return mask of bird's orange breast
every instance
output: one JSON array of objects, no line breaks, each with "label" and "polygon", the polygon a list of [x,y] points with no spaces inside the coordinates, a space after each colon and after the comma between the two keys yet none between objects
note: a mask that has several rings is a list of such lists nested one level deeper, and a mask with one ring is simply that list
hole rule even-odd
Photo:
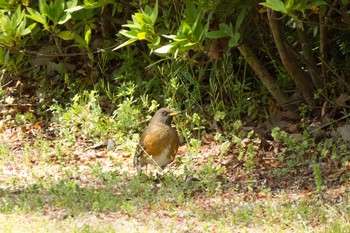
[{"label": "bird's orange breast", "polygon": [[160,166],[164,166],[168,164],[173,161],[177,152],[179,145],[179,138],[177,133],[175,129],[171,127],[167,127],[155,125],[149,128],[143,138],[143,143],[144,151],[141,156],[143,161],[147,163]]}]

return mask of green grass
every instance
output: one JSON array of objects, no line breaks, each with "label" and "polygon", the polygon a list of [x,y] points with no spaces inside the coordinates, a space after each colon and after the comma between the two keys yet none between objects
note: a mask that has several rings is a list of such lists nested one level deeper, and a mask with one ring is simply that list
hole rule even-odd
[{"label": "green grass", "polygon": [[21,173],[3,173],[1,177],[0,206],[0,232],[116,232],[126,232],[130,231],[139,232],[258,232],[348,232],[350,228],[349,220],[350,214],[348,195],[342,196],[343,201],[331,204],[324,200],[306,195],[302,192],[294,191],[289,196],[282,191],[274,193],[268,191],[261,197],[254,192],[246,193],[237,191],[228,184],[222,189],[211,190],[215,179],[208,182],[203,175],[199,181],[186,182],[186,175],[176,175],[170,172],[156,178],[137,175],[133,172],[122,172],[122,166],[115,165],[108,167],[104,164],[96,161],[92,161],[82,166],[73,165],[67,167],[64,163],[58,164],[44,164],[38,165],[16,164],[23,169]]}]

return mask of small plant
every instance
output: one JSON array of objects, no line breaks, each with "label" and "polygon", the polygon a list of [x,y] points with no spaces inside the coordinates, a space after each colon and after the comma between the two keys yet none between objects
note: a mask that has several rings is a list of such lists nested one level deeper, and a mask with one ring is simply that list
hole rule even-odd
[{"label": "small plant", "polygon": [[189,148],[188,148],[191,153],[191,154],[196,155],[200,152],[199,151],[201,145],[201,141],[196,139],[193,139],[193,137],[190,141],[189,146],[190,144]]},{"label": "small plant", "polygon": [[13,12],[0,12],[0,44],[7,47],[20,46],[26,42],[29,37],[24,37],[31,33],[35,26],[35,23],[28,26],[27,21],[25,15],[25,10],[21,10],[20,6]]},{"label": "small plant", "polygon": [[136,101],[132,98],[134,97],[127,97],[120,105],[119,103],[117,110],[113,113],[113,118],[117,119],[117,121],[116,125],[119,130],[124,132],[128,132],[131,130],[136,130],[140,125],[140,117],[139,119],[140,111],[135,107],[135,103]]},{"label": "small plant", "polygon": [[[250,139],[248,143],[243,141],[243,139],[238,136],[234,135],[233,137],[233,141],[236,145],[239,150],[238,160],[244,161],[244,165],[247,169],[251,170],[255,169],[255,157],[258,153],[258,150],[255,144],[256,144],[258,140],[257,138],[253,138],[254,132],[253,130],[252,130],[245,135],[246,139]],[[239,125],[239,123],[236,124]]]},{"label": "small plant", "polygon": [[213,158],[209,157],[206,164],[203,164],[200,169],[196,174],[196,175],[200,181],[199,186],[200,187],[204,189],[208,195],[212,195],[216,193],[220,193],[221,191],[221,186],[224,181],[225,183],[225,178],[226,176],[224,174],[226,170],[226,168],[220,164],[214,163]]},{"label": "small plant", "polygon": [[71,0],[67,1],[63,0],[57,0],[51,1],[48,5],[45,0],[39,0],[39,11],[29,7],[27,9],[29,13],[27,17],[43,25],[45,30],[50,32],[63,39],[73,39],[74,34],[70,31],[62,31],[57,25],[64,25],[67,21],[71,19],[71,12],[73,8],[78,10],[82,8],[76,8],[78,0]]},{"label": "small plant", "polygon": [[212,17],[212,12],[208,13],[206,19],[206,24],[203,25],[202,22],[205,18],[207,10],[203,8],[200,4],[196,5],[193,1],[187,1],[186,3],[185,18],[182,22],[178,30],[176,35],[164,35],[162,36],[170,40],[170,42],[160,47],[154,51],[157,54],[162,55],[169,54],[173,54],[175,58],[181,54],[185,51],[193,50],[199,52],[203,52],[204,48],[202,44],[207,34],[209,29],[209,25]]},{"label": "small plant", "polygon": [[73,103],[67,106],[67,109],[65,109],[61,106],[57,105],[53,105],[50,109],[54,112],[54,120],[61,126],[56,128],[60,135],[66,140],[73,144],[74,144],[76,138],[80,135],[80,137],[91,139],[95,137],[99,137],[106,136],[110,133],[116,129],[112,126],[115,122],[103,114],[100,106],[99,106],[97,93],[94,91],[89,92],[85,91],[82,95],[77,94],[73,99]]},{"label": "small plant", "polygon": [[0,139],[0,164],[6,159],[4,158],[8,158],[9,154],[9,149],[7,145],[7,142],[6,144],[4,138],[1,134]]},{"label": "small plant", "polygon": [[[287,164],[287,165],[291,167],[305,163],[305,161],[301,155],[311,155],[311,149],[314,145],[314,143],[307,132],[305,130],[304,133],[304,140],[299,140],[291,136],[286,132],[277,127],[273,129],[272,130],[271,134],[275,141],[281,143],[286,146],[284,146],[281,152],[280,159],[284,160]],[[314,159],[316,158],[311,158]]]},{"label": "small plant", "polygon": [[115,48],[115,50],[131,44],[139,40],[146,40],[151,51],[152,52],[154,48],[158,45],[160,41],[160,37],[156,34],[155,30],[155,26],[154,26],[158,16],[158,0],[156,0],[154,9],[147,5],[144,10],[141,10],[141,12],[135,13],[132,17],[132,21],[128,20],[128,24],[123,25],[123,27],[129,27],[129,31],[124,29],[119,32],[122,36],[123,35],[129,39],[125,42]]},{"label": "small plant", "polygon": [[323,183],[322,178],[322,174],[319,164],[313,164],[312,166],[313,172],[315,183],[316,189],[316,193],[321,194],[322,192],[322,185]]},{"label": "small plant", "polygon": [[31,124],[35,123],[36,119],[35,115],[31,112],[26,112],[23,114],[16,114],[15,118],[17,123],[18,124],[20,125]]}]

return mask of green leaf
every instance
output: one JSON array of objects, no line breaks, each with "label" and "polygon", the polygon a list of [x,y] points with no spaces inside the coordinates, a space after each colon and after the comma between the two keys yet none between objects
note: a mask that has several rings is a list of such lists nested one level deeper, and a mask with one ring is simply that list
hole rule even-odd
[{"label": "green leaf", "polygon": [[174,48],[174,44],[170,44],[163,46],[155,50],[154,52],[158,54],[165,54],[170,53],[171,49]]},{"label": "green leaf", "polygon": [[195,42],[189,42],[183,45],[183,47],[187,49],[191,48],[197,45],[199,43]]},{"label": "green leaf", "polygon": [[74,39],[81,47],[86,47],[87,46],[85,41],[81,36],[77,35],[76,36],[75,34]]},{"label": "green leaf", "polygon": [[53,11],[50,6],[49,6],[45,4],[45,6],[44,4],[42,8],[43,10],[42,9],[41,14],[47,16],[50,20],[54,22],[55,18],[54,19],[55,15]]},{"label": "green leaf", "polygon": [[20,35],[23,36],[27,35],[31,33],[31,30],[29,28],[25,28],[25,29],[21,31]]},{"label": "green leaf", "polygon": [[[76,7],[78,3],[78,0],[71,0],[66,2],[66,6],[67,6],[65,11],[71,9],[72,9]],[[85,7],[83,6],[79,6],[83,8]]]},{"label": "green leaf", "polygon": [[233,47],[237,45],[240,38],[240,34],[239,32],[235,32],[231,39],[229,41],[229,47]]},{"label": "green leaf", "polygon": [[16,9],[16,13],[12,16],[14,16],[14,19],[11,19],[16,21],[16,25],[20,25],[18,24],[22,23],[23,20],[25,15],[25,10],[21,11],[21,7],[20,6]]},{"label": "green leaf", "polygon": [[219,27],[220,31],[224,32],[226,35],[230,35],[231,33],[230,26],[225,23],[221,23],[220,25],[219,23]]},{"label": "green leaf", "polygon": [[145,22],[144,21],[144,14],[140,13],[135,13],[134,16],[137,22],[141,24],[142,26]]},{"label": "green leaf", "polygon": [[54,0],[53,6],[52,7],[50,3],[50,5],[51,11],[52,9],[53,20],[54,24],[61,24],[58,22],[60,22],[62,17],[65,18],[64,14],[65,16],[66,14],[64,13],[65,1],[66,0]]},{"label": "green leaf", "polygon": [[127,20],[128,24],[132,24],[137,25],[140,27],[141,27],[141,25],[135,15],[132,15],[132,21],[128,20],[128,22]]},{"label": "green leaf", "polygon": [[178,36],[174,35],[161,35],[164,37],[168,39],[173,40]]},{"label": "green leaf", "polygon": [[307,8],[307,4],[308,0],[296,0],[298,1],[292,0],[286,0],[286,2],[285,3],[287,12],[291,12],[290,13],[296,10],[297,11],[304,12]]},{"label": "green leaf", "polygon": [[260,4],[264,6],[272,9],[273,10],[278,11],[285,14],[288,14],[288,11],[286,9],[286,5],[280,0],[268,0],[266,2],[260,3]]},{"label": "green leaf", "polygon": [[226,114],[225,112],[221,111],[217,111],[214,116],[214,120],[217,121],[223,120],[225,118]]},{"label": "green leaf", "polygon": [[39,10],[42,14],[46,13],[44,8],[47,6],[46,1],[47,0],[39,0]]},{"label": "green leaf", "polygon": [[207,33],[208,33],[211,20],[212,16],[213,13],[211,11],[208,15],[207,22],[204,27],[199,37],[199,41],[200,41],[204,40],[207,35]]},{"label": "green leaf", "polygon": [[72,7],[65,10],[66,13],[70,13],[75,12],[80,10],[85,9],[85,6],[74,6],[76,7]]},{"label": "green leaf", "polygon": [[153,46],[158,46],[160,44],[161,38],[158,36],[157,35],[153,42]]},{"label": "green leaf", "polygon": [[120,31],[119,32],[119,33],[129,38],[136,39],[137,39],[137,33],[139,32],[133,31],[122,30]]},{"label": "green leaf", "polygon": [[180,34],[183,35],[188,36],[192,35],[193,32],[191,27],[190,26],[187,22],[183,22],[181,25],[179,31],[180,29]]},{"label": "green leaf", "polygon": [[158,15],[158,0],[156,0],[154,8],[151,15],[150,16],[150,20],[151,18],[152,25],[154,25],[157,19]]},{"label": "green leaf", "polygon": [[83,0],[84,6],[88,9],[92,9],[105,7],[106,5],[115,3],[115,1],[113,0],[98,0],[100,1],[92,0]]},{"label": "green leaf", "polygon": [[198,14],[196,20],[193,25],[192,28],[193,33],[197,40],[198,38],[199,40],[201,33],[202,35],[203,28],[201,24],[202,18],[202,14]]},{"label": "green leaf", "polygon": [[74,32],[70,31],[62,31],[58,33],[55,35],[64,40],[71,40],[75,38],[75,36]]},{"label": "green leaf", "polygon": [[137,36],[138,40],[146,40],[147,39],[146,35],[147,36],[146,32],[139,32],[141,33],[137,33]]},{"label": "green leaf", "polygon": [[242,8],[244,9],[241,9],[237,18],[235,30],[239,30],[244,19],[246,15],[246,8]]},{"label": "green leaf", "polygon": [[84,39],[87,45],[90,43],[91,37],[91,32],[92,34],[91,29],[91,28],[87,26],[85,28],[85,32]]},{"label": "green leaf", "polygon": [[31,30],[33,30],[35,28],[36,24],[37,23],[34,23],[30,25],[27,27]]},{"label": "green leaf", "polygon": [[197,9],[192,0],[187,0],[186,5],[185,17],[187,22],[189,23],[193,23],[195,22],[197,17],[199,14],[198,10]]},{"label": "green leaf", "polygon": [[45,21],[42,16],[39,12],[29,7],[26,8],[30,15],[27,15],[25,16],[33,20],[42,24],[46,23],[45,22]]},{"label": "green leaf", "polygon": [[4,1],[0,1],[0,8],[3,9],[8,9],[10,5],[7,1],[3,0]]},{"label": "green leaf", "polygon": [[61,25],[66,23],[70,18],[71,20],[71,15],[69,14],[65,14],[61,15],[61,16],[58,22],[57,23]]},{"label": "green leaf", "polygon": [[111,51],[113,51],[126,46],[133,43],[137,41],[139,39],[135,38],[137,39],[130,39],[118,46]]},{"label": "green leaf", "polygon": [[137,29],[141,29],[140,25],[130,24],[125,24],[121,26],[126,27],[128,27],[132,29],[134,28]]},{"label": "green leaf", "polygon": [[89,52],[88,54],[88,58],[92,61],[94,61],[94,56],[92,52]]}]

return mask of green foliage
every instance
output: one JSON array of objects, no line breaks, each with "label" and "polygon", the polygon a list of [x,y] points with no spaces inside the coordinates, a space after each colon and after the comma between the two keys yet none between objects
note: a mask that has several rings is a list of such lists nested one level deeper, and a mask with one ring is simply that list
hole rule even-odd
[{"label": "green foliage", "polygon": [[258,138],[254,138],[253,135],[254,135],[254,131],[247,132],[242,134],[241,131],[242,125],[242,121],[238,120],[233,123],[233,125],[232,140],[239,152],[238,157],[240,161],[244,162],[244,166],[249,170],[253,170],[256,168],[255,165],[255,157],[258,153],[258,149],[254,144],[258,142],[259,140]]},{"label": "green foliage", "polygon": [[142,11],[133,15],[132,16],[132,21],[128,21],[128,24],[124,24],[123,27],[127,27],[131,30],[121,30],[119,33],[125,36],[129,39],[115,48],[116,49],[129,45],[139,40],[144,40],[148,41],[148,45],[152,52],[154,48],[158,45],[160,41],[160,37],[156,33],[154,28],[158,15],[158,0],[157,0],[153,9],[147,5],[144,10],[140,10]]},{"label": "green foliage", "polygon": [[[17,7],[17,9],[13,12],[8,12],[0,11],[0,45],[7,46],[7,47],[20,46],[25,44],[29,37],[24,37],[30,34],[35,26],[35,23],[27,26],[27,21],[25,15],[25,10],[21,10],[21,7]],[[1,55],[2,59],[5,57]]]},{"label": "green foliage", "polygon": [[202,181],[198,184],[199,188],[203,188],[209,196],[210,195],[216,194],[221,192],[221,185],[226,182],[225,181],[225,177],[224,172],[225,174],[226,169],[225,167],[218,164],[213,163],[212,158],[209,158],[208,163],[207,165],[201,167],[201,168],[196,175]]},{"label": "green foliage", "polygon": [[36,119],[35,115],[31,112],[27,112],[23,114],[16,114],[15,118],[17,123],[18,124],[20,125],[31,124],[35,123]]},{"label": "green foliage", "polygon": [[7,70],[11,70],[13,73],[17,74],[20,72],[21,64],[22,64],[24,60],[24,56],[23,54],[13,55],[11,57],[10,52],[10,51],[5,48],[0,47],[0,65],[4,66],[2,67],[3,71]]},{"label": "green foliage", "polygon": [[[183,51],[187,51],[191,49],[198,51],[203,51],[202,43],[206,37],[209,29],[209,25],[212,17],[212,13],[209,13],[206,18],[206,10],[200,6],[201,5],[196,6],[193,1],[188,0],[186,3],[186,8],[184,16],[185,20],[181,24],[178,30],[176,35],[164,35],[162,36],[173,41],[160,47],[153,52],[160,55],[169,53],[174,54],[175,58]],[[206,23],[207,24],[201,25],[205,18]]]},{"label": "green foliage", "polygon": [[122,103],[118,105],[118,109],[113,114],[116,119],[118,119],[117,124],[116,123],[118,130],[119,130],[123,132],[129,132],[130,130],[134,130],[138,128],[139,127],[141,122],[139,117],[140,113],[139,109],[135,108],[135,105],[136,101],[132,99],[134,98],[132,97],[127,97]]},{"label": "green foliage", "polygon": [[266,2],[260,3],[262,5],[266,7],[270,8],[274,10],[290,16],[294,18],[296,15],[293,13],[296,11],[302,12],[304,16],[305,15],[305,11],[311,7],[311,6],[316,7],[327,4],[327,2],[323,0],[316,0],[312,1],[304,0],[288,0],[284,1],[278,0],[267,0]]},{"label": "green foliage", "polygon": [[302,19],[299,15],[300,12],[305,19],[307,16],[305,12],[313,7],[316,8],[323,5],[327,5],[327,1],[323,0],[316,0],[312,1],[304,0],[288,0],[284,1],[278,0],[267,0],[266,2],[260,3],[262,5],[271,9],[282,13],[285,15],[287,15],[293,19],[297,24],[297,26],[303,29],[303,26]]},{"label": "green foliage", "polygon": [[[304,140],[301,140],[292,136],[286,132],[278,128],[274,128],[271,133],[271,135],[276,142],[282,143],[285,147],[280,153],[279,159],[285,162],[289,167],[293,167],[299,165],[307,165],[311,163],[313,164],[330,159],[333,162],[337,163],[341,162],[341,166],[347,166],[350,160],[349,153],[349,146],[342,143],[340,139],[336,141],[333,139],[327,139],[318,143],[317,144],[307,131],[304,131],[302,136]],[[322,174],[320,168],[318,164],[312,166],[314,173],[317,192],[321,192],[322,178]]]},{"label": "green foliage", "polygon": [[66,109],[59,105],[53,105],[51,108],[54,114],[54,121],[57,122],[56,128],[62,138],[66,140],[72,144],[74,144],[76,139],[79,135],[83,135],[88,139],[92,139],[96,137],[101,138],[99,137],[105,136],[113,132],[113,127],[114,121],[110,120],[103,114],[98,102],[98,97],[96,91],[89,92],[85,91],[82,95],[77,95],[73,98],[73,102],[68,105]]},{"label": "green foliage", "polygon": [[219,26],[219,30],[217,31],[212,31],[207,33],[207,37],[211,39],[215,39],[228,37],[229,39],[228,45],[229,47],[233,47],[237,46],[241,36],[240,32],[242,24],[244,20],[248,14],[248,9],[249,11],[252,6],[251,4],[242,4],[237,6],[238,9],[240,9],[237,18],[234,30],[231,22],[229,25],[225,23],[220,23]]},{"label": "green foliage", "polygon": [[285,3],[283,1],[279,0],[268,0],[268,1],[261,3],[260,4],[264,6],[268,7],[272,9],[280,12],[286,14],[288,13],[286,7]]},{"label": "green foliage", "polygon": [[322,173],[319,165],[317,164],[313,164],[312,166],[315,182],[316,188],[316,192],[319,194],[323,193],[322,192],[322,183],[323,185],[322,178]]},{"label": "green foliage", "polygon": [[240,38],[240,33],[236,31],[233,30],[232,24],[228,25],[226,23],[223,23],[219,24],[219,29],[218,31],[214,31],[208,32],[207,37],[211,39],[215,39],[227,37],[230,37],[229,43],[229,47],[233,47],[236,46]]},{"label": "green foliage", "polygon": [[[97,25],[94,19],[95,15],[94,10],[92,9],[88,9],[74,10],[77,8],[73,8],[74,11],[71,14],[72,18],[76,23],[74,24],[75,34],[71,31],[65,31],[60,33],[61,38],[66,40],[73,39],[79,44],[79,46],[89,49],[89,45],[91,40],[92,34],[92,30],[96,29]],[[70,12],[68,8],[67,10],[65,11]]]},{"label": "green foliage", "polygon": [[72,9],[76,7],[78,2],[77,0],[71,0],[67,1],[63,0],[57,0],[51,1],[48,5],[45,0],[39,0],[39,11],[29,7],[27,8],[29,15],[26,16],[43,25],[44,29],[56,34],[59,37],[68,40],[73,38],[70,36],[71,32],[67,31],[62,31],[56,26],[65,24],[69,20],[71,19],[71,13]]}]

